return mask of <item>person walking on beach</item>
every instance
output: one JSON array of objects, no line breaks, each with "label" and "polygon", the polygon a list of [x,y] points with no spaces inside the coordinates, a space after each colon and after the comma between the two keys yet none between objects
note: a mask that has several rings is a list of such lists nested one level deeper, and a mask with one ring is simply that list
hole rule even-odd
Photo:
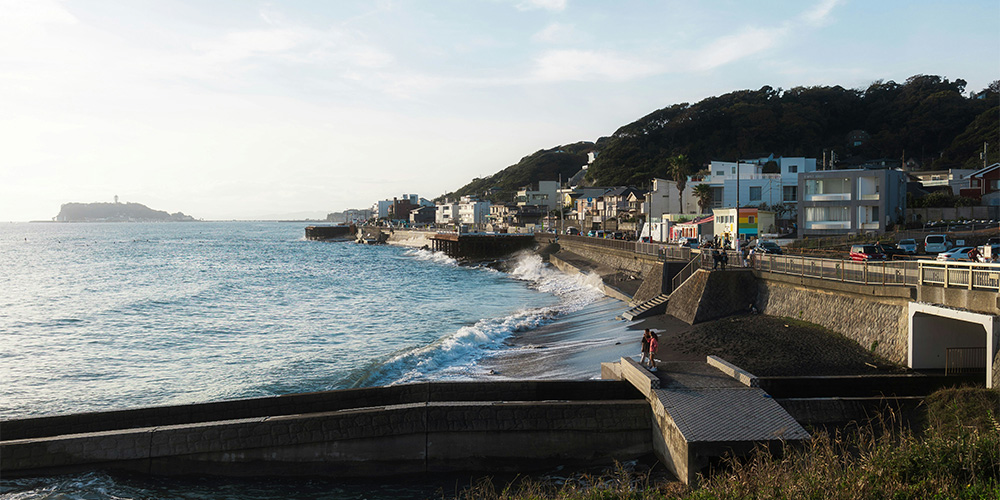
[{"label": "person walking on beach", "polygon": [[646,328],[644,332],[643,337],[641,341],[641,352],[640,365],[645,366],[649,357],[649,352],[651,333],[650,329]]},{"label": "person walking on beach", "polygon": [[647,329],[650,335],[649,340],[649,365],[651,373],[657,371],[655,356],[658,350],[658,338],[657,334]]}]

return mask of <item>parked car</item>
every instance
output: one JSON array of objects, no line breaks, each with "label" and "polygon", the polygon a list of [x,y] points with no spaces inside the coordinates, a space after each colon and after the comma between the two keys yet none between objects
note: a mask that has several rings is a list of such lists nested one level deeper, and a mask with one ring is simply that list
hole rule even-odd
[{"label": "parked car", "polygon": [[757,252],[768,254],[774,254],[779,255],[783,254],[783,252],[779,245],[773,241],[768,240],[758,241],[758,242],[755,248]]},{"label": "parked car", "polygon": [[875,245],[880,252],[886,255],[888,260],[892,260],[898,255],[905,255],[904,251],[889,243],[878,242]]},{"label": "parked car", "polygon": [[897,243],[896,248],[903,251],[905,254],[914,255],[916,254],[918,249],[918,245],[915,239],[902,239]]},{"label": "parked car", "polygon": [[924,246],[925,253],[931,254],[935,254],[946,251],[955,245],[942,234],[932,234],[925,237]]},{"label": "parked car", "polygon": [[855,261],[866,261],[887,260],[887,256],[883,253],[879,251],[876,245],[868,244],[862,245],[852,245],[850,252],[850,258]]},{"label": "parked car", "polygon": [[698,238],[688,237],[686,238],[680,238],[678,241],[681,247],[698,248],[699,243]]},{"label": "parked car", "polygon": [[964,246],[954,248],[941,252],[937,255],[936,260],[941,261],[969,261],[968,252],[975,247]]},{"label": "parked car", "polygon": [[566,229],[565,233],[568,235],[578,235],[580,234],[580,230],[574,227],[570,227]]}]

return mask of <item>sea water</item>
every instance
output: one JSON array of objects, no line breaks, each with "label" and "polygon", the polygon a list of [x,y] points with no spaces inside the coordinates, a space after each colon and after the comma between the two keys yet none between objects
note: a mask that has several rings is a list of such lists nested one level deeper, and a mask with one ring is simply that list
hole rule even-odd
[{"label": "sea water", "polygon": [[[592,278],[569,276],[547,269],[536,255],[524,254],[500,272],[488,266],[462,265],[443,254],[403,247],[358,245],[350,242],[305,241],[303,223],[200,222],[196,223],[6,224],[0,227],[0,412],[2,419],[255,397],[433,380],[473,380],[496,376],[485,360],[504,356],[510,337],[551,325],[605,300]],[[314,480],[308,481],[149,478],[96,472],[51,478],[0,481],[0,493],[6,498],[286,498],[292,490],[300,498],[402,498],[436,485],[352,484]]]}]

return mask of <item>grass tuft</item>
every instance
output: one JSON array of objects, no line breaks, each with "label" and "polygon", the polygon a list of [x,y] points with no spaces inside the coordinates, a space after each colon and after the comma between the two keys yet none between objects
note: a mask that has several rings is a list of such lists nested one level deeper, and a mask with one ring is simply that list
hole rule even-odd
[{"label": "grass tuft", "polygon": [[511,500],[572,499],[594,500],[615,499],[674,499],[697,500],[726,499],[814,499],[848,500],[876,498],[909,499],[1000,499],[1000,391],[977,388],[961,388],[938,391],[926,399],[926,423],[923,429],[912,430],[899,424],[891,412],[878,420],[856,427],[815,433],[813,439],[801,446],[787,446],[778,457],[762,446],[746,457],[726,459],[694,489],[677,482],[658,479],[619,464],[602,475],[580,475],[557,482],[518,477],[498,490],[490,479],[482,479],[456,497],[463,499]]}]

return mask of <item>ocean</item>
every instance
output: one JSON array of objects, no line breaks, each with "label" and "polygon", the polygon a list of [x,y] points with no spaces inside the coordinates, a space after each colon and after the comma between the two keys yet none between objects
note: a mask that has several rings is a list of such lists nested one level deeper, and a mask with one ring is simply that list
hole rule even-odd
[{"label": "ocean", "polygon": [[[614,317],[625,305],[601,294],[596,276],[567,275],[547,267],[537,255],[526,253],[513,258],[500,272],[489,265],[462,264],[442,254],[413,248],[304,240],[304,224],[269,222],[201,222],[85,224],[17,223],[0,225],[0,419],[200,402],[435,380],[473,380],[499,378],[599,378],[599,362],[593,358],[594,347],[620,345],[628,332]],[[455,483],[404,484],[315,480],[238,480],[219,478],[159,478],[94,472],[57,477],[0,481],[1,498],[117,499],[122,498],[216,498],[249,499],[294,498],[407,498],[439,491],[454,494]]]}]

